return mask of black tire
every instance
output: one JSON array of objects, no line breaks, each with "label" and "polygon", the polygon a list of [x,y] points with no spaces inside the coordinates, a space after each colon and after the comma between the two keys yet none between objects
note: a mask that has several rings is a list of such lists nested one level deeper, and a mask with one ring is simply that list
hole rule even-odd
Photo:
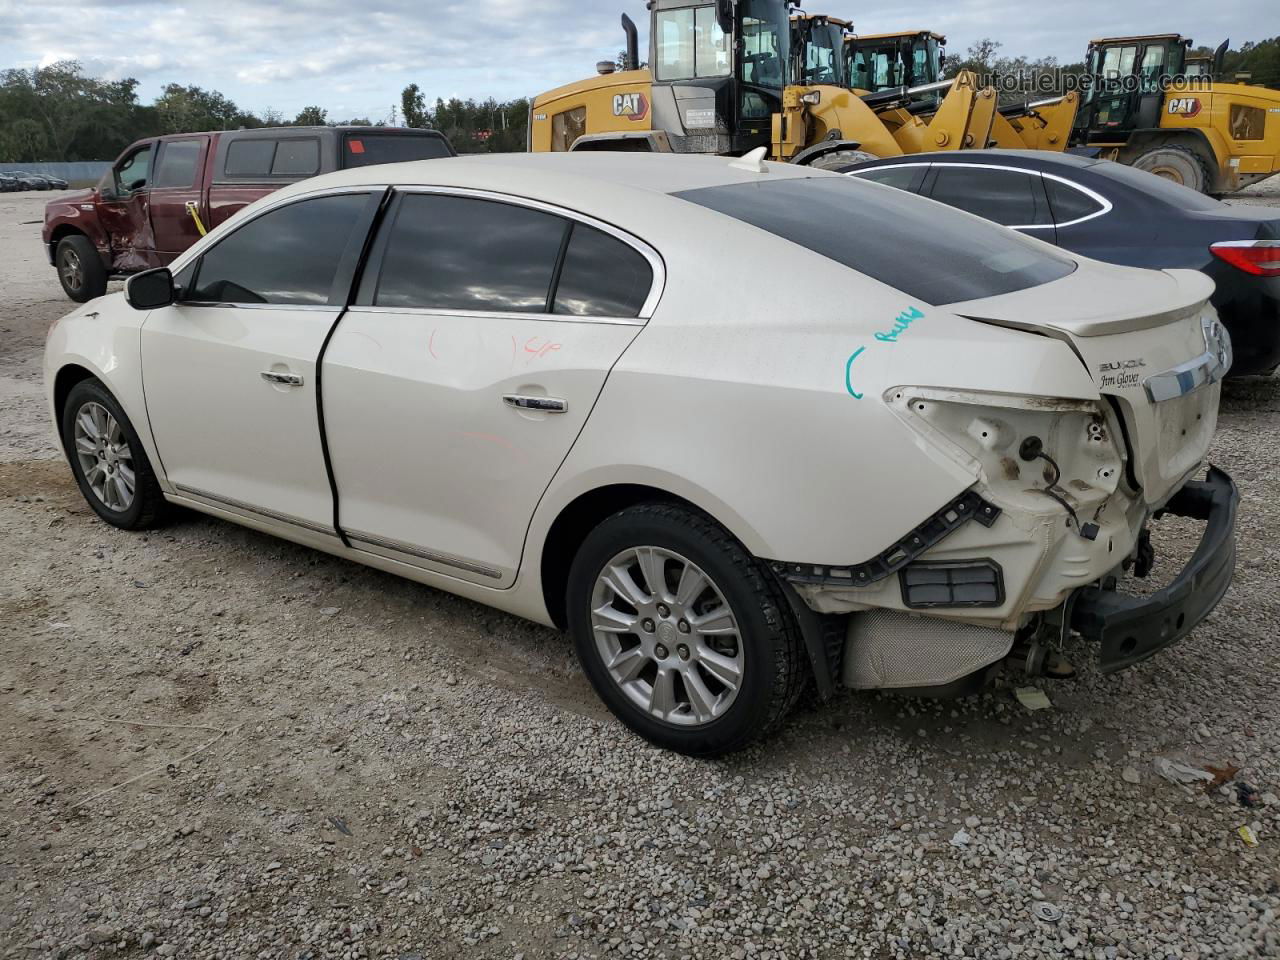
[{"label": "black tire", "polygon": [[75,302],[83,303],[103,295],[106,291],[108,279],[106,269],[97,250],[87,237],[78,234],[63,238],[56,247],[55,262],[59,279],[66,295]]},{"label": "black tire", "polygon": [[[92,509],[106,522],[121,529],[137,531],[152,528],[162,523],[168,515],[168,505],[136,431],[123,409],[102,383],[94,379],[86,379],[73,387],[61,412],[61,436],[66,454],[81,492]],[[103,407],[117,422],[129,449],[134,479],[133,501],[124,509],[110,507],[91,486],[77,452],[75,430],[77,416],[91,403]]]},{"label": "black tire", "polygon": [[876,155],[860,150],[843,149],[829,152],[814,159],[808,165],[814,168],[844,173],[849,171],[865,163],[879,159]]},{"label": "black tire", "polygon": [[1214,184],[1204,159],[1195,151],[1183,146],[1166,144],[1153,147],[1137,156],[1131,163],[1133,167],[1173,181],[1201,193],[1208,193]]},{"label": "black tire", "polygon": [[[631,729],[655,745],[691,756],[714,756],[738,750],[778,729],[810,678],[802,640],[782,590],[772,573],[723,528],[700,512],[672,504],[652,503],[628,508],[606,519],[588,535],[572,562],[566,595],[569,626],[580,662],[593,687],[612,712]],[[592,630],[592,606],[598,578],[616,556],[634,547],[655,547],[681,555],[706,575],[725,602],[738,625],[736,644],[741,652],[741,672],[736,694],[720,716],[695,725],[680,725],[657,718],[633,702],[610,673]],[[628,644],[642,642],[639,632],[624,635]],[[670,623],[661,623],[656,635],[661,637]]]}]

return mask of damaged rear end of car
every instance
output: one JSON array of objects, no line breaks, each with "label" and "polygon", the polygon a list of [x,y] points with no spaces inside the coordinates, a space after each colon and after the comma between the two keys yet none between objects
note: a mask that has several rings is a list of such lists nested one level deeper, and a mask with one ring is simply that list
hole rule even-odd
[{"label": "damaged rear end of car", "polygon": [[[1234,569],[1235,486],[1223,471],[1205,465],[1217,422],[1220,382],[1231,365],[1231,342],[1209,303],[1213,284],[1194,271],[1138,272],[1084,261],[1071,275],[1034,288],[946,306],[967,320],[1059,341],[1069,347],[1096,387],[1096,399],[1010,394],[994,382],[990,390],[956,389],[936,382],[894,384],[879,398],[922,443],[976,478],[974,485],[887,549],[862,564],[842,568],[778,562],[774,567],[813,611],[848,617],[838,679],[851,688],[962,694],[982,686],[1003,663],[1031,676],[1065,677],[1075,673],[1063,650],[1072,632],[1094,645],[1099,668],[1107,674],[1130,666],[1183,639],[1210,613],[1228,589]],[[1154,566],[1150,523],[1167,513],[1201,523],[1203,534],[1195,554],[1162,590],[1138,595],[1125,589]]]}]

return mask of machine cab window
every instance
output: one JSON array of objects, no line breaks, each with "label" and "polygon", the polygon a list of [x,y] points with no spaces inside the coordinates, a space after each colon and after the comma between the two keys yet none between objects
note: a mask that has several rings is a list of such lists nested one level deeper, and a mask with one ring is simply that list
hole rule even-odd
[{"label": "machine cab window", "polygon": [[701,78],[726,77],[731,74],[730,54],[727,36],[717,21],[715,8],[711,6],[677,8],[659,12],[655,20],[658,54],[656,75],[659,80],[687,80]]}]

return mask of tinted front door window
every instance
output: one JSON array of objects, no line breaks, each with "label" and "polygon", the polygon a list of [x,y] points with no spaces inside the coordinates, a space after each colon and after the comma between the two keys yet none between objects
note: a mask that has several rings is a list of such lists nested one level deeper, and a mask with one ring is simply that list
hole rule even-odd
[{"label": "tinted front door window", "polygon": [[[260,304],[321,305],[329,303],[347,244],[369,197],[365,194],[346,194],[303,201],[267,213],[235,231],[202,257],[194,289],[187,299],[200,302]],[[340,291],[333,302],[343,299]]]},{"label": "tinted front door window", "polygon": [[198,162],[202,154],[203,140],[184,140],[182,141],[171,141],[165,144],[161,153],[155,177],[152,186],[158,188],[186,188],[195,185]]},{"label": "tinted front door window", "polygon": [[116,176],[117,189],[121,192],[129,192],[146,186],[151,158],[152,148],[148,146],[133,154],[117,169]]},{"label": "tinted front door window", "polygon": [[971,167],[939,165],[935,167],[936,181],[931,194],[933,199],[1007,226],[1026,226],[1050,222],[1039,196],[1041,188],[1039,175]]},{"label": "tinted front door window", "polygon": [[375,295],[376,306],[475,311],[544,313],[568,222],[561,217],[531,209],[493,201],[436,195],[410,194],[403,197],[395,217]]},{"label": "tinted front door window", "polygon": [[858,171],[855,175],[860,179],[868,180],[903,190],[911,190],[922,168],[913,166],[901,166],[871,169],[864,172]]}]

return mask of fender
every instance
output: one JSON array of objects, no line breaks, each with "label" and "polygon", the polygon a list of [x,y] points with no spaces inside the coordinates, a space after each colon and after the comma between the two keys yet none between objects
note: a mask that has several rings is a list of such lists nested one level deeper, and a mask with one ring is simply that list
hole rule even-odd
[{"label": "fender", "polygon": [[822,156],[838,150],[861,150],[861,142],[841,139],[827,140],[803,149],[792,158],[791,162],[798,165],[805,165]]}]

